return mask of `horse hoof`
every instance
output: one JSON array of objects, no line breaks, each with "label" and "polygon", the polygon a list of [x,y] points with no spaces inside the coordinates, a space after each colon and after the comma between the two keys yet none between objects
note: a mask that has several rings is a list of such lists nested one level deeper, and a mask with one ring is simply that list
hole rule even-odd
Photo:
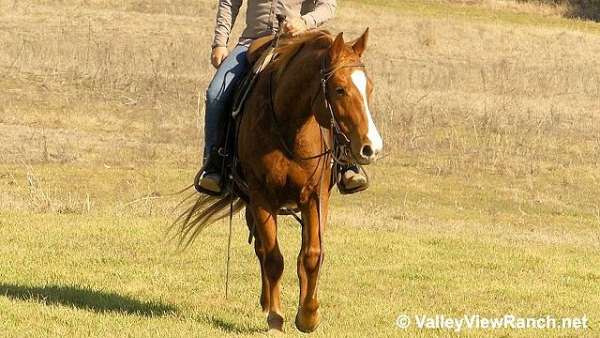
[{"label": "horse hoof", "polygon": [[304,333],[310,333],[316,330],[320,323],[320,316],[318,310],[311,312],[304,312],[301,310],[299,310],[296,316],[295,320],[295,324],[298,330]]},{"label": "horse hoof", "polygon": [[277,331],[283,333],[283,328],[284,318],[280,315],[274,312],[270,312],[267,317],[267,321],[269,329],[268,333],[273,333]]}]

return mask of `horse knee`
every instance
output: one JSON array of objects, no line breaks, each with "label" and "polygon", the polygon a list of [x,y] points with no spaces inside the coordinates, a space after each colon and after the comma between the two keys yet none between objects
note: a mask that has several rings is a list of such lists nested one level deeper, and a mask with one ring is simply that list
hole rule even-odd
[{"label": "horse knee", "polygon": [[255,252],[256,256],[260,258],[261,260],[264,259],[265,255],[265,251],[264,249],[258,240],[255,239]]},{"label": "horse knee", "polygon": [[312,272],[317,270],[319,266],[320,262],[322,258],[322,253],[320,248],[310,248],[304,253],[303,257],[303,261],[305,268],[308,272]]},{"label": "horse knee", "polygon": [[265,261],[266,265],[265,267],[267,274],[271,279],[275,280],[279,279],[283,272],[284,268],[284,261],[283,257],[279,251],[280,250],[272,250],[266,254]]}]

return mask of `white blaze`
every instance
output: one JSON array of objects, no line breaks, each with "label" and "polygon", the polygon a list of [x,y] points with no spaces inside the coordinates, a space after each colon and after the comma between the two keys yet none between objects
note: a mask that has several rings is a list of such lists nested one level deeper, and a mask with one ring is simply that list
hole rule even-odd
[{"label": "white blaze", "polygon": [[367,77],[364,71],[360,70],[354,70],[351,76],[353,82],[362,96],[363,100],[364,111],[366,115],[368,123],[368,130],[367,137],[369,141],[374,152],[377,153],[381,151],[383,147],[383,142],[381,137],[374,123],[369,109],[367,97]]}]

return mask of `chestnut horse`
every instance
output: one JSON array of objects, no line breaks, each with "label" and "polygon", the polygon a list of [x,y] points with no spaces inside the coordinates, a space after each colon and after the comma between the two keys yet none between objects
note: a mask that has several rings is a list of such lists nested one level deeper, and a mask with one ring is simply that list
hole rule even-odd
[{"label": "chestnut horse", "polygon": [[[242,116],[238,120],[237,148],[241,173],[247,182],[246,201],[240,201],[233,191],[223,197],[201,197],[180,219],[178,232],[182,239],[193,240],[204,226],[225,215],[230,204],[236,211],[246,205],[246,221],[255,242],[255,252],[259,260],[262,282],[261,305],[266,314],[269,330],[282,331],[284,321],[280,295],[280,281],[284,267],[284,260],[279,248],[277,236],[277,221],[279,212],[284,206],[300,209],[302,220],[302,246],[296,262],[300,288],[298,309],[294,324],[302,332],[312,332],[320,323],[317,292],[319,272],[323,259],[323,232],[327,218],[328,207],[333,175],[334,162],[342,161],[341,156],[364,165],[372,163],[377,157],[383,146],[382,140],[373,122],[369,108],[369,103],[373,87],[361,58],[366,48],[368,28],[361,37],[350,43],[345,43],[341,32],[336,38],[324,31],[311,31],[299,37],[282,40],[275,52],[275,59],[259,76],[244,105]],[[343,156],[333,151],[336,140],[341,139],[347,150]]]}]

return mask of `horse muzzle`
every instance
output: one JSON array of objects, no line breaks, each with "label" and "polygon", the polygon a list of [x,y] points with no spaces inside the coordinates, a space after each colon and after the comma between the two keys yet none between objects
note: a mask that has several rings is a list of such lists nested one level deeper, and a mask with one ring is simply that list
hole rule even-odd
[{"label": "horse muzzle", "polygon": [[353,156],[358,163],[362,165],[367,165],[372,163],[376,161],[382,149],[381,145],[370,143],[364,143],[360,148],[358,154],[354,154]]}]

